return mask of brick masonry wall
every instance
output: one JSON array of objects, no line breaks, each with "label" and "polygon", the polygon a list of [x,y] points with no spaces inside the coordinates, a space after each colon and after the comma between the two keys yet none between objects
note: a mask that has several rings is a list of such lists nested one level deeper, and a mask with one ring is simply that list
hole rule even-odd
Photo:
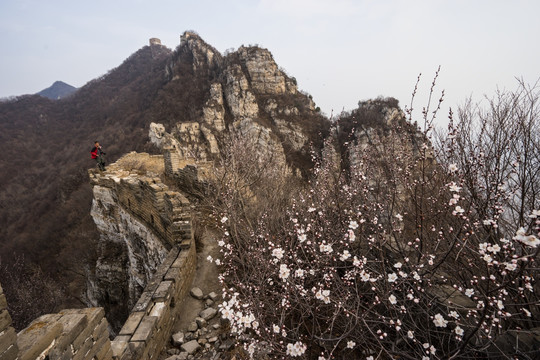
[{"label": "brick masonry wall", "polygon": [[33,360],[39,358],[53,360],[105,360],[120,359],[124,360],[155,359],[170,338],[173,326],[180,315],[179,305],[190,289],[196,266],[196,253],[193,238],[189,241],[173,247],[148,284],[117,337],[111,342],[106,318],[102,308],[69,309],[55,314],[47,314],[36,319],[26,328],[17,334],[11,325],[11,321],[4,294],[0,294],[1,317],[0,324],[2,330],[0,334],[0,360]]},{"label": "brick masonry wall", "polygon": [[[179,316],[179,305],[190,289],[196,267],[196,251],[191,226],[191,211],[189,201],[179,193],[172,191],[150,172],[138,174],[132,170],[122,170],[119,165],[112,164],[106,174],[90,170],[91,184],[107,187],[114,190],[120,206],[134,215],[157,233],[170,250],[151,278],[116,338],[111,343],[108,323],[103,308],[68,309],[55,314],[47,314],[36,319],[26,328],[17,334],[12,326],[5,296],[0,285],[0,360],[32,360],[37,359],[62,360],[123,360],[156,359],[170,337],[174,323]],[[141,162],[156,169],[156,157],[145,154],[140,155],[131,153],[123,162],[141,167]]]},{"label": "brick masonry wall", "polygon": [[[85,309],[72,309],[64,310],[57,314],[44,315],[36,319],[26,328],[16,334],[13,328],[8,325],[0,334],[0,360],[33,360],[37,359],[62,360],[112,360],[112,350],[109,338],[108,324],[102,308],[87,308]],[[5,307],[2,311],[2,326],[11,321]],[[4,297],[3,306],[7,306]]]},{"label": "brick masonry wall", "polygon": [[118,335],[112,342],[113,358],[118,360],[133,359],[155,359],[166,343],[170,338],[173,326],[177,318],[182,315],[178,312],[179,304],[188,292],[192,282],[196,265],[196,254],[194,241],[190,244],[185,243],[172,249],[165,260],[156,271],[152,280],[147,286]]},{"label": "brick masonry wall", "polygon": [[164,245],[169,248],[177,243],[191,238],[191,207],[189,201],[178,192],[170,191],[167,185],[163,184],[158,176],[154,177],[124,170],[119,170],[102,174],[95,172],[91,172],[91,184],[106,187],[113,190],[120,206],[125,210],[136,216],[164,240]]}]

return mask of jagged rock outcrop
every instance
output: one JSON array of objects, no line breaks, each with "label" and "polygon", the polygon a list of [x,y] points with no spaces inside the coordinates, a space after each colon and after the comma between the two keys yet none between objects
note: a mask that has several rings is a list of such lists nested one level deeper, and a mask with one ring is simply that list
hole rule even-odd
[{"label": "jagged rock outcrop", "polygon": [[[220,151],[219,145],[226,131],[234,131],[254,139],[259,143],[261,151],[271,153],[292,169],[302,167],[298,162],[300,158],[309,159],[310,145],[319,134],[329,127],[328,121],[315,111],[315,105],[310,97],[298,91],[295,80],[289,77],[278,67],[269,51],[259,47],[248,47],[242,46],[236,51],[223,56],[205,42],[196,33],[186,32],[182,37],[177,53],[192,61],[192,70],[196,76],[200,76],[206,89],[204,101],[200,105],[200,115],[179,123],[171,124],[167,128],[157,119],[157,123],[151,125],[150,132],[151,141],[157,146],[182,161],[198,160],[207,161],[213,160]],[[182,70],[177,56],[168,66],[173,81],[179,78],[177,74]]]},{"label": "jagged rock outcrop", "polygon": [[[309,96],[298,91],[294,80],[290,78],[278,67],[269,51],[258,47],[242,47],[237,51],[224,56],[193,32],[185,32],[181,38],[181,43],[165,65],[165,84],[158,98],[160,105],[173,107],[166,118],[159,118],[160,110],[156,108],[149,130],[150,141],[162,150],[161,168],[150,171],[147,162],[154,161],[150,155],[141,161],[140,155],[122,158],[122,165],[110,166],[105,173],[91,172],[94,189],[94,200],[92,215],[100,233],[98,259],[93,277],[89,285],[89,298],[93,304],[105,306],[113,328],[117,328],[137,299],[145,285],[172,245],[169,234],[181,228],[180,215],[166,209],[183,209],[186,205],[181,195],[174,194],[159,180],[158,173],[173,176],[178,184],[191,184],[207,177],[213,160],[217,158],[224,135],[230,131],[257,141],[259,149],[295,171],[305,165],[300,160],[310,161],[310,146],[328,125],[327,120],[315,111],[313,102]],[[174,111],[177,98],[189,99]],[[159,50],[161,45],[153,38],[150,47]]]},{"label": "jagged rock outcrop", "polygon": [[256,47],[246,47],[242,46],[238,50],[239,57],[246,68],[251,81],[251,85],[257,93],[265,95],[273,95],[289,93],[290,94],[296,94],[297,90],[296,86],[292,80],[287,77],[279,69],[273,58],[272,54],[267,49],[263,49]]}]

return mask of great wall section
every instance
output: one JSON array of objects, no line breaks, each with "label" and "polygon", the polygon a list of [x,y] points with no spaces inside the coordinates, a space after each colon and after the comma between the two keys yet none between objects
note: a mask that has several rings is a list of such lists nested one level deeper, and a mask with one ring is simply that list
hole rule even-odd
[{"label": "great wall section", "polygon": [[[196,248],[192,231],[191,204],[180,192],[170,190],[161,180],[166,170],[169,175],[177,177],[179,183],[197,181],[197,167],[180,162],[166,150],[164,155],[150,155],[143,153],[129,153],[107,168],[107,172],[89,171],[94,193],[92,214],[101,234],[113,242],[125,242],[119,245],[127,250],[122,277],[127,282],[121,286],[119,294],[128,300],[130,310],[126,320],[111,341],[111,327],[103,308],[66,309],[54,314],[42,315],[18,333],[13,328],[4,293],[0,286],[0,360],[32,360],[36,359],[63,360],[123,360],[156,359],[171,338],[174,324],[179,320],[181,304],[189,291],[197,264]],[[104,271],[95,277],[105,277],[116,271],[107,260],[119,261],[114,251],[108,260],[105,252],[100,260]],[[124,232],[122,236],[114,236],[119,232]],[[155,269],[148,265],[155,262]],[[142,283],[142,290],[136,291]]]}]

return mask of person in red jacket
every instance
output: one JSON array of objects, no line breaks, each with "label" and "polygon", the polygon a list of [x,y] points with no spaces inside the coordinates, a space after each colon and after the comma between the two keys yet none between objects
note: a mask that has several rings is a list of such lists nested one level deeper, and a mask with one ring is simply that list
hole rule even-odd
[{"label": "person in red jacket", "polygon": [[98,168],[102,171],[105,171],[105,162],[104,157],[105,153],[100,145],[98,141],[96,141],[94,146],[91,151],[91,157],[96,160]]}]

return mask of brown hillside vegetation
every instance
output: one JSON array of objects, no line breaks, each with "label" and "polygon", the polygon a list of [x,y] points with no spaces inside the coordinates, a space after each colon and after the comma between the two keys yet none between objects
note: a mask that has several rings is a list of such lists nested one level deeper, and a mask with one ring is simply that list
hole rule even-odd
[{"label": "brown hillside vegetation", "polygon": [[[158,151],[148,140],[149,124],[155,120],[169,128],[181,122],[200,120],[203,106],[208,97],[211,82],[225,82],[223,72],[228,63],[241,62],[233,53],[224,57],[191,32],[189,40],[184,40],[176,50],[172,51],[160,45],[145,46],[105,75],[91,81],[68,98],[55,101],[36,96],[26,96],[0,103],[0,138],[4,146],[4,155],[0,161],[0,281],[6,292],[16,326],[20,328],[39,313],[50,311],[59,303],[54,299],[29,313],[27,305],[14,310],[12,304],[35,303],[35,294],[11,291],[24,279],[30,279],[37,290],[45,284],[53,290],[50,297],[68,298],[70,307],[85,303],[85,281],[96,261],[96,245],[99,235],[89,215],[92,196],[86,169],[96,166],[90,158],[90,149],[96,139],[104,146],[108,164],[130,151],[142,151],[153,153]],[[308,109],[308,95],[298,92],[288,97],[284,96],[277,101],[296,105],[302,116],[301,126],[312,136],[312,145],[322,146],[321,136],[328,132],[329,122],[325,117]],[[309,165],[310,159],[303,153],[289,149],[286,154],[288,160],[298,169]],[[203,61],[207,48],[215,53],[212,61]],[[230,109],[225,109],[225,122],[231,119]],[[264,101],[263,94],[257,94],[259,101]],[[22,270],[13,273],[15,265]]]}]

